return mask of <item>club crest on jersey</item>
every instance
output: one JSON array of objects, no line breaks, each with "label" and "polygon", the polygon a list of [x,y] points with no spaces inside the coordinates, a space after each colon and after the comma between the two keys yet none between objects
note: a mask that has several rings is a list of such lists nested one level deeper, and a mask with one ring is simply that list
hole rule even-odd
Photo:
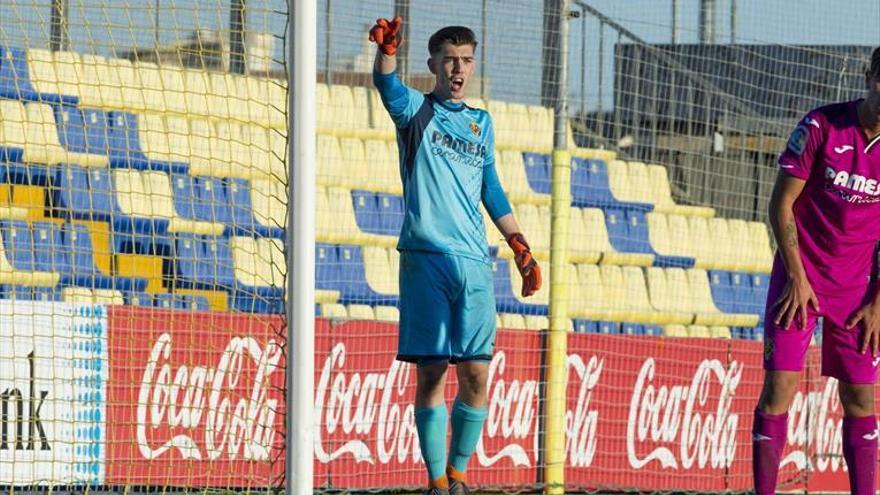
[{"label": "club crest on jersey", "polygon": [[806,127],[802,124],[797,127],[792,133],[787,144],[787,148],[794,153],[798,155],[802,154],[806,146],[808,139],[808,133]]},{"label": "club crest on jersey", "polygon": [[470,129],[473,134],[478,137],[481,135],[481,130],[480,126],[474,121],[470,121]]}]

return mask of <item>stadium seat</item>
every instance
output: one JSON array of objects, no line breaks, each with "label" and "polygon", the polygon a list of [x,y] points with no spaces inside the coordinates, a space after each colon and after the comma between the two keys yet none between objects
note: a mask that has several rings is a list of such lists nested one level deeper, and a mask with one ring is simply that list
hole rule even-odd
[{"label": "stadium seat", "polygon": [[399,295],[398,275],[398,271],[392,268],[389,260],[388,249],[376,246],[363,246],[363,256],[366,280],[371,289],[377,293]]},{"label": "stadium seat", "polygon": [[552,108],[535,105],[531,105],[527,107],[528,115],[528,120],[530,124],[529,143],[529,148],[537,150],[550,150],[553,146],[554,117]]},{"label": "stadium seat", "polygon": [[[397,290],[392,293],[379,293],[370,284],[366,275],[365,263],[361,246],[347,245],[340,245],[338,249],[339,277],[338,286],[332,288],[340,290],[340,302],[347,303],[357,303],[373,305],[397,305]],[[386,280],[382,288],[394,288]]]},{"label": "stadium seat", "polygon": [[79,70],[81,71],[79,81],[79,105],[83,107],[92,107],[104,109],[118,109],[124,107],[121,85],[119,81],[118,73],[105,57],[91,54],[81,54]]},{"label": "stadium seat", "polygon": [[0,97],[15,100],[44,101],[34,88],[30,78],[30,73],[28,65],[26,52],[22,48],[10,47],[0,45]]},{"label": "stadium seat", "polygon": [[655,210],[662,213],[683,215],[686,216],[699,216],[707,218],[715,216],[715,212],[713,208],[700,206],[680,205],[676,204],[672,196],[668,173],[666,167],[650,163],[647,167],[647,171],[650,187],[652,202],[655,206]]},{"label": "stadium seat", "polygon": [[389,147],[397,148],[396,144],[380,140],[371,139],[364,141],[365,156],[370,158],[366,160],[366,174],[368,178],[367,184],[371,190],[402,196],[402,185],[398,163]]},{"label": "stadium seat", "polygon": [[59,140],[60,144],[68,151],[98,155],[109,155],[109,145],[108,141],[109,129],[108,115],[100,110],[89,108],[81,108],[69,105],[57,105],[53,107],[55,120],[57,124]]},{"label": "stadium seat", "polygon": [[718,217],[714,217],[708,220],[711,249],[714,255],[713,268],[729,270],[736,270],[740,268],[740,260],[743,256],[747,255],[744,251],[744,244],[731,236],[728,219]]},{"label": "stadium seat", "polygon": [[364,304],[350,304],[347,306],[347,310],[349,318],[353,320],[366,320],[371,321],[376,319],[375,314],[372,307],[368,305]]},{"label": "stadium seat", "polygon": [[395,125],[382,104],[380,96],[376,89],[369,88],[370,122],[370,127],[382,137],[387,138],[393,137],[395,133]]},{"label": "stadium seat", "polygon": [[568,265],[568,271],[569,289],[568,293],[569,301],[569,315],[580,319],[599,320],[604,320],[612,317],[609,305],[609,299],[605,293],[603,283],[598,265],[582,264],[578,265]]},{"label": "stadium seat", "polygon": [[140,61],[132,64],[134,72],[134,77],[139,80],[139,84],[135,81],[135,87],[140,89],[143,94],[143,108],[136,109],[140,111],[163,113],[167,111],[166,103],[165,88],[162,79],[162,75],[157,65],[153,63],[145,62]]},{"label": "stadium seat", "polygon": [[341,156],[341,162],[332,170],[339,175],[331,179],[335,185],[351,189],[362,188],[370,183],[371,179],[368,175],[369,168],[365,152],[364,144],[361,139],[350,137],[343,137],[339,141]]},{"label": "stadium seat", "polygon": [[621,333],[621,323],[617,321],[597,321],[598,329],[598,333],[603,334],[608,334],[615,335]]},{"label": "stadium seat", "polygon": [[549,329],[550,322],[548,316],[534,315],[524,315],[525,328],[529,330],[544,331]]},{"label": "stadium seat", "polygon": [[667,337],[680,338],[690,337],[687,326],[680,324],[669,324],[663,327],[663,336]]},{"label": "stadium seat", "polygon": [[[651,305],[650,299],[646,282],[644,270],[639,267],[625,266],[621,268],[626,318],[628,321],[646,324],[662,324],[670,322],[673,319],[668,314],[655,310]],[[603,284],[605,279],[603,276]]]},{"label": "stadium seat", "polygon": [[[689,312],[689,304],[682,302],[688,298],[686,280],[682,269],[678,268],[667,269],[656,267],[649,267],[645,269],[646,279],[651,305],[654,309],[662,313],[664,319],[673,324],[687,324],[693,322],[694,314]],[[668,272],[674,272],[681,273],[671,283],[667,276]]]},{"label": "stadium seat", "polygon": [[189,233],[178,233],[173,238],[173,251],[165,266],[165,275],[171,287],[204,290],[217,290],[230,292],[236,288],[236,282],[233,258],[228,239],[220,237],[205,236]]},{"label": "stadium seat", "polygon": [[[647,177],[642,178],[639,174],[633,181],[630,176],[630,167],[628,163],[621,160],[613,160],[607,163],[609,186],[614,198],[621,202],[642,203],[650,204],[651,197],[648,190]],[[639,163],[643,168],[645,164]]]},{"label": "stadium seat", "polygon": [[[544,284],[539,292],[528,298],[521,298],[521,278],[515,266],[511,261],[502,259],[493,260],[494,287],[497,311],[502,312],[539,315],[546,315],[548,311],[547,302],[547,295],[549,291],[548,284]],[[545,280],[549,280],[549,266],[545,265],[542,269],[542,275]]]},{"label": "stadium seat", "polygon": [[342,153],[338,137],[319,134],[317,138],[316,153],[316,172],[318,185],[329,187],[341,187],[345,182],[346,175],[348,171]]},{"label": "stadium seat", "polygon": [[705,325],[689,325],[687,328],[687,333],[688,337],[695,338],[711,338],[712,336],[711,332],[709,327]]},{"label": "stadium seat", "polygon": [[277,239],[235,236],[229,239],[229,248],[231,252],[235,282],[235,287],[231,294],[230,306],[235,310],[258,313],[283,313],[283,300],[286,266],[281,241]]},{"label": "stadium seat", "polygon": [[389,322],[399,322],[400,316],[398,308],[393,306],[384,306],[378,305],[373,308],[375,315],[376,321]]},{"label": "stadium seat", "polygon": [[[624,257],[621,264],[648,266],[653,263],[654,257],[653,251],[649,252],[650,246],[646,245],[647,239],[647,232],[642,228],[644,216],[638,216],[640,212],[636,210],[626,210],[615,208],[606,208],[604,211],[609,240],[614,249],[619,254],[615,255]],[[632,215],[632,225],[626,216]],[[603,259],[602,263],[612,263]]]},{"label": "stadium seat", "polygon": [[[0,244],[0,285],[16,285],[50,287],[55,287],[60,279],[60,274],[53,270],[38,270],[35,262],[33,237],[30,225],[26,222],[11,220],[0,221],[0,236],[2,240]],[[46,268],[45,263],[41,263],[41,268]]]},{"label": "stadium seat", "polygon": [[[284,238],[284,228],[263,224],[257,221],[252,200],[251,184],[243,179],[230,178],[224,181],[226,190],[225,194],[229,204],[231,219],[231,234],[238,235]],[[263,219],[266,215],[265,210],[277,212],[278,198],[274,199],[266,198],[262,203],[264,208]],[[262,190],[260,194],[265,197],[267,191]]]},{"label": "stadium seat", "polygon": [[[283,231],[287,221],[287,190],[285,185],[279,182],[261,179],[251,180],[251,197],[254,219],[261,228],[268,232],[277,234]],[[273,235],[273,237],[281,237],[281,235]]]},{"label": "stadium seat", "polygon": [[108,169],[92,168],[87,168],[71,165],[62,165],[56,169],[51,186],[51,205],[56,214],[64,218],[72,219],[110,221],[118,212],[111,175]]},{"label": "stadium seat", "polygon": [[688,216],[688,222],[689,242],[692,247],[692,252],[695,259],[695,267],[707,269],[723,269],[722,264],[718,262],[719,256],[715,249],[718,240],[711,238],[708,219],[704,217],[692,216]]},{"label": "stadium seat", "polygon": [[65,223],[61,229],[48,222],[34,222],[34,234],[35,254],[39,253],[41,248],[47,251],[46,259],[51,259],[61,277],[60,284],[67,286],[75,286],[96,289],[105,289],[142,292],[147,288],[148,279],[140,277],[126,277],[104,273],[97,265],[94,258],[95,250],[87,227],[79,224]]},{"label": "stadium seat", "polygon": [[540,260],[545,260],[549,259],[550,236],[550,225],[551,221],[549,207],[545,206],[536,206],[532,204],[519,204],[514,207],[515,216],[525,236],[528,240],[534,256]]},{"label": "stadium seat", "polygon": [[[676,214],[655,213],[659,215],[666,215],[668,229],[670,240],[670,248],[676,255],[694,258],[695,247],[692,243],[689,224],[688,217]],[[693,263],[696,264],[696,258]]]},{"label": "stadium seat", "polygon": [[[138,118],[135,114],[119,111],[108,112],[109,132],[107,139],[110,163],[111,167],[186,173],[188,169],[188,164],[181,161],[172,162],[152,159],[146,156],[142,149],[140,140],[141,136],[138,124]],[[168,157],[167,140],[164,141],[165,151],[163,156]],[[158,125],[154,118],[151,122]],[[154,131],[161,132],[161,128]]]},{"label": "stadium seat", "polygon": [[602,160],[576,158],[572,158],[571,184],[572,192],[572,205],[580,207],[590,207],[599,208],[616,207],[648,211],[652,210],[652,205],[645,203],[628,203],[622,204],[612,193],[609,181],[607,163]]},{"label": "stadium seat", "polygon": [[43,101],[56,102],[77,103],[81,92],[80,87],[80,82],[83,78],[79,53],[67,51],[52,51],[41,49],[29,48],[26,54],[30,80],[35,90],[42,95],[50,97]]},{"label": "stadium seat", "polygon": [[[707,271],[700,269],[691,269],[686,271],[686,283],[688,288],[686,294],[689,294],[690,309],[695,313],[695,324],[707,325],[756,326],[759,319],[757,314],[721,313],[713,301]],[[670,273],[679,273],[674,269],[669,269]]]},{"label": "stadium seat", "polygon": [[193,69],[182,69],[183,89],[182,95],[184,100],[185,110],[186,114],[198,115],[205,117],[209,117],[215,114],[210,106],[208,96],[213,92],[207,72],[203,70]]},{"label": "stadium seat", "polygon": [[526,176],[530,189],[538,194],[551,195],[551,174],[550,159],[549,155],[531,152],[522,153]]},{"label": "stadium seat", "polygon": [[97,304],[106,305],[121,305],[125,304],[125,299],[122,292],[113,290],[99,289],[91,289],[83,287],[66,287],[61,290],[61,296],[63,301],[68,303],[93,305]]},{"label": "stadium seat", "polygon": [[130,306],[141,307],[145,307],[149,308],[154,307],[154,299],[153,294],[142,292],[123,292],[124,304]]},{"label": "stadium seat", "polygon": [[731,277],[732,273],[721,270],[708,270],[709,282],[713,300],[717,308],[723,312],[732,313],[738,312],[739,306],[731,281]]},{"label": "stadium seat", "polygon": [[692,267],[696,261],[692,258],[678,254],[675,250],[680,243],[679,239],[674,241],[670,229],[667,216],[665,214],[654,212],[648,212],[645,217],[649,236],[651,249],[656,253],[653,264],[656,266],[666,267],[677,266],[685,268]]},{"label": "stadium seat", "polygon": [[322,317],[333,320],[343,320],[348,319],[348,311],[344,305],[337,303],[324,303],[320,305],[320,313]]},{"label": "stadium seat", "polygon": [[551,201],[551,196],[547,194],[540,194],[536,191],[532,190],[526,173],[525,164],[522,153],[517,151],[502,151],[496,154],[496,165],[504,188],[510,201],[515,204],[549,205]]},{"label": "stadium seat", "polygon": [[726,326],[719,326],[710,326],[709,331],[710,337],[714,338],[727,339],[731,339],[732,337],[731,329]]},{"label": "stadium seat", "polygon": [[501,327],[507,329],[525,329],[527,328],[524,316],[520,314],[510,313],[500,313],[501,323]]},{"label": "stadium seat", "polygon": [[761,222],[748,222],[748,229],[749,235],[751,242],[751,251],[754,255],[753,264],[749,271],[753,271],[761,273],[771,273],[774,254],[771,248],[770,239],[767,226]]},{"label": "stadium seat", "polygon": [[584,209],[573,207],[570,209],[569,226],[569,237],[568,241],[569,253],[569,261],[576,263],[597,263],[601,257],[603,251],[611,250],[610,245],[602,245],[601,241],[603,237],[607,244],[607,233],[605,229],[604,221],[601,222],[601,233],[587,227],[587,225],[584,220]]}]

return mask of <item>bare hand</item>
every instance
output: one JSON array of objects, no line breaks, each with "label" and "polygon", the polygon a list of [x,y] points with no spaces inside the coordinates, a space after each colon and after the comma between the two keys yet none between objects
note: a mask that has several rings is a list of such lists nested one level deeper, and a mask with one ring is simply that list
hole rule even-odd
[{"label": "bare hand", "polygon": [[860,347],[860,351],[863,355],[870,347],[872,354],[877,354],[880,343],[880,304],[870,303],[860,308],[849,320],[846,325],[847,330],[853,329],[861,322],[863,329]]},{"label": "bare hand", "polygon": [[800,316],[801,320],[801,328],[805,329],[807,324],[808,310],[808,305],[811,305],[815,311],[819,311],[819,305],[817,297],[808,281],[804,278],[790,278],[783,289],[781,296],[773,304],[771,309],[776,315],[774,321],[776,325],[782,324],[782,328],[787,330],[790,326],[795,317]]}]

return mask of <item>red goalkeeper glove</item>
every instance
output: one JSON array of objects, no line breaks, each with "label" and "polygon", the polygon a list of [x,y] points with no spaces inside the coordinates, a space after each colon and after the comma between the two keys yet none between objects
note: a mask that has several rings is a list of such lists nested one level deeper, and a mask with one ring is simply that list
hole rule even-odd
[{"label": "red goalkeeper glove", "polygon": [[532,255],[529,245],[521,233],[514,233],[507,236],[506,241],[513,251],[516,265],[522,277],[523,281],[521,293],[524,298],[532,295],[540,289],[542,282],[541,271],[539,265]]},{"label": "red goalkeeper glove", "polygon": [[381,18],[377,19],[376,23],[369,33],[369,39],[379,45],[379,49],[385,54],[391,56],[396,55],[397,49],[403,41],[402,35],[399,33],[403,22],[402,16],[396,16],[391,20]]}]

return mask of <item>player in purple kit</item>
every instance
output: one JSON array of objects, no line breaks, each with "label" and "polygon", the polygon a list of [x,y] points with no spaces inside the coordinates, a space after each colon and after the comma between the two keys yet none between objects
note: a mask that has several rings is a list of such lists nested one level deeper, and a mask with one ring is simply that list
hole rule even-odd
[{"label": "player in purple kit", "polygon": [[880,294],[872,280],[875,245],[880,236],[880,48],[875,49],[866,75],[867,93],[863,99],[825,106],[809,112],[796,127],[778,161],[780,169],[770,201],[770,220],[779,248],[774,262],[766,308],[764,364],[765,377],[753,424],[753,471],[757,495],[775,493],[776,480],[787,431],[787,413],[799,381],[806,354],[818,316],[823,317],[822,374],[838,379],[844,414],[842,441],[853,495],[875,493],[878,437],[873,388],[880,359]]}]

